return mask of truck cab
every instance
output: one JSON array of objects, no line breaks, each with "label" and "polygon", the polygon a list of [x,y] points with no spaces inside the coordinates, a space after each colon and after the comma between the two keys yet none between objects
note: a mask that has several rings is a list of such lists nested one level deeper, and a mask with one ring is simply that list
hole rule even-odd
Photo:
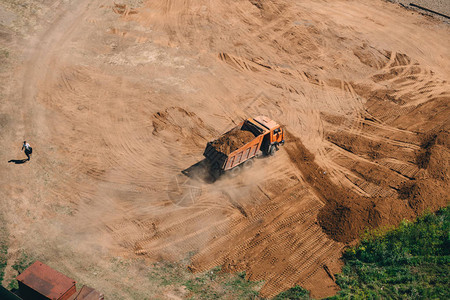
[{"label": "truck cab", "polygon": [[261,146],[261,150],[267,155],[273,155],[278,148],[278,146],[284,144],[284,132],[282,127],[274,121],[264,116],[259,116],[248,120],[252,122],[256,125],[265,129],[265,131],[262,145]]}]

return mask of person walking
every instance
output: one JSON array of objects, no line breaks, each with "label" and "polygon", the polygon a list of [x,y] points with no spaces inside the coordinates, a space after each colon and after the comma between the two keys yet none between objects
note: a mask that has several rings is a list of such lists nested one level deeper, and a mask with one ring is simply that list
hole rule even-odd
[{"label": "person walking", "polygon": [[32,147],[25,141],[23,142],[22,151],[23,149],[27,157],[28,162],[29,161],[31,157],[32,151]]}]

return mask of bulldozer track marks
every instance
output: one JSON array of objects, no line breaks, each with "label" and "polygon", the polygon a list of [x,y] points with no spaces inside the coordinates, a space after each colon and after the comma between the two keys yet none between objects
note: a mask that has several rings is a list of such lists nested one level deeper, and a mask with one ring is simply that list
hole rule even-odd
[{"label": "bulldozer track marks", "polygon": [[261,293],[272,295],[284,290],[295,285],[295,283],[299,283],[299,278],[310,276],[307,271],[310,269],[314,271],[322,267],[317,263],[332,253],[341,250],[341,246],[330,240],[326,241],[324,237],[319,234],[318,238],[314,239],[311,246],[301,246],[295,249],[294,255],[290,259],[293,263],[286,266],[280,275],[269,279],[266,285],[262,288]]},{"label": "bulldozer track marks", "polygon": [[[231,220],[223,220],[210,225],[201,230],[197,230],[180,238],[176,239],[171,238],[169,242],[163,242],[166,237],[172,237],[177,232],[184,228],[187,228],[194,220],[198,221],[214,212],[218,208],[209,208],[192,216],[191,218],[175,224],[166,229],[160,228],[157,233],[143,239],[139,239],[133,242],[136,254],[151,257],[161,249],[176,244],[183,244],[183,250],[187,247],[186,244],[196,245],[195,239],[203,235],[208,231],[212,232],[219,237],[227,233],[229,227],[237,226],[237,228],[245,229],[245,225],[243,225],[241,220],[239,217]],[[249,217],[249,222],[253,224],[272,211],[278,208],[283,202],[282,202],[257,214]],[[188,247],[189,249],[194,250],[192,247]],[[290,199],[286,201],[293,201]]]},{"label": "bulldozer track marks", "polygon": [[395,159],[383,159],[378,162],[378,163],[410,179],[414,178],[417,173],[418,173],[419,169],[418,166],[408,162],[399,161]]},{"label": "bulldozer track marks", "polygon": [[235,57],[226,53],[219,53],[219,58],[234,68],[238,70],[251,71],[258,71],[258,69],[255,65],[255,64],[250,61]]},{"label": "bulldozer track marks", "polygon": [[[307,190],[295,188],[284,193],[290,197],[279,196],[281,203],[276,198],[270,201],[269,208],[242,222],[233,222],[230,226],[232,234],[213,242],[212,246],[208,247],[192,258],[193,266],[196,271],[203,271],[222,264],[234,268],[234,264],[229,262],[237,262],[238,266],[235,271],[247,271],[248,279],[255,280],[267,279],[262,291],[265,295],[273,295],[285,289],[286,285],[281,282],[290,277],[289,286],[293,284],[317,269],[322,268],[318,261],[327,260],[328,255],[342,249],[342,245],[328,239],[314,219],[323,204]],[[258,258],[252,262],[254,266],[270,264],[279,268],[285,265],[284,271],[276,275],[263,274],[246,267],[239,267],[239,259],[247,254]],[[280,248],[294,253],[289,260],[291,263],[287,264],[277,259]],[[299,211],[288,212],[281,209],[293,201],[300,202],[301,206],[295,206],[306,208]],[[235,241],[238,245],[225,251],[220,250],[223,244]],[[271,224],[260,227],[260,222],[267,218],[263,224]],[[216,253],[215,258],[211,257],[210,253]],[[289,200],[282,201],[282,197]],[[198,264],[202,260],[200,269]],[[274,205],[270,203],[276,203],[281,205]],[[248,237],[243,239],[239,236]]]},{"label": "bulldozer track marks", "polygon": [[[267,203],[263,205],[262,209],[258,210],[257,214],[253,214],[247,219],[243,219],[240,215],[238,218],[234,218],[230,223],[230,227],[234,228],[233,232],[231,236],[227,236],[220,239],[232,239],[237,233],[245,229],[249,224],[253,224],[257,223],[266,216],[287,204],[292,202],[292,196],[290,197],[285,197],[284,199],[280,199],[280,201],[273,201],[273,199]],[[298,187],[294,187],[283,194],[289,195],[292,194],[301,197],[309,192],[306,189],[298,190]],[[216,242],[214,247],[221,247],[221,245]],[[211,251],[210,246],[203,252]]]},{"label": "bulldozer track marks", "polygon": [[[22,243],[68,269],[88,271],[95,262],[86,254],[100,260],[101,276],[91,277],[99,287],[121,298],[132,298],[123,288],[123,278],[142,273],[111,272],[111,258],[121,257],[141,262],[180,261],[193,251],[192,271],[205,271],[219,265],[230,272],[245,271],[249,279],[265,281],[260,296],[270,297],[297,284],[308,286],[318,276],[329,285],[316,287],[316,291],[334,286],[332,275],[344,246],[326,235],[319,220],[329,204],[311,181],[326,175],[336,187],[367,197],[395,197],[400,185],[411,180],[419,181],[426,170],[419,168],[417,161],[423,130],[439,129],[448,120],[450,89],[441,28],[435,23],[383,8],[388,3],[364,1],[255,1],[173,0],[128,2],[47,0],[34,2],[39,20],[32,19],[26,33],[2,23],[0,61],[10,52],[5,70],[0,70],[2,100],[0,119],[6,145],[14,145],[21,136],[33,138],[37,155],[21,167],[30,169],[26,179],[14,164],[0,170],[1,180],[30,183],[20,196],[9,197],[13,190],[7,186],[0,191],[13,222],[8,224],[14,244]],[[181,172],[199,163],[206,143],[246,118],[264,114],[283,125],[314,155],[314,168],[308,173],[290,160],[301,156],[288,141],[274,157],[256,159],[252,168],[233,178],[224,177],[212,183],[192,173],[192,178]],[[186,206],[180,205],[180,182],[198,191]],[[143,298],[153,298],[147,284]],[[43,244],[38,230],[47,233]],[[64,255],[73,260],[55,261]],[[423,42],[411,44],[419,36]]]}]

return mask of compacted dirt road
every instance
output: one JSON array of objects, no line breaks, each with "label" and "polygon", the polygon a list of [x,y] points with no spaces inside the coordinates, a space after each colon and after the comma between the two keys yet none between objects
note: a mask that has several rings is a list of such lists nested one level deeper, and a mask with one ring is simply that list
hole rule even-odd
[{"label": "compacted dirt road", "polygon": [[[8,277],[15,276],[10,266],[23,250],[52,264],[71,277],[116,298],[153,297],[165,293],[142,278],[144,266],[117,270],[117,261],[139,259],[149,262],[165,260],[176,261],[194,253],[190,269],[196,273],[221,265],[227,271],[245,271],[249,280],[265,280],[260,295],[270,297],[297,284],[309,289],[315,298],[335,294],[334,274],[340,271],[340,257],[345,245],[352,243],[365,228],[394,225],[404,218],[411,219],[427,209],[434,210],[448,203],[449,161],[449,26],[383,1],[300,1],[238,0],[229,2],[210,0],[195,1],[167,0],[163,1],[46,1],[36,22],[24,26],[33,29],[21,35],[6,31],[11,24],[2,25],[1,43],[13,53],[2,69],[0,175],[1,212],[10,237]],[[204,178],[201,160],[205,145],[244,119],[263,114],[283,124],[289,132],[285,146],[273,157],[256,160],[254,165],[235,177],[226,176],[214,183]],[[20,146],[25,138],[35,150],[31,161],[23,164],[7,163],[12,159],[21,159]]]}]

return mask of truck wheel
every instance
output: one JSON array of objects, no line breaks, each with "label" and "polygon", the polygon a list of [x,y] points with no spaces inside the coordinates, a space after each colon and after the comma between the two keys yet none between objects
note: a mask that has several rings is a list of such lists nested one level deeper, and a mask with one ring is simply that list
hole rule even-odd
[{"label": "truck wheel", "polygon": [[271,145],[269,148],[268,152],[268,156],[273,156],[277,150],[275,145]]},{"label": "truck wheel", "polygon": [[243,165],[244,170],[245,169],[249,169],[253,166],[254,162],[253,159],[251,159],[247,160]]},{"label": "truck wheel", "polygon": [[215,181],[220,177],[221,173],[219,169],[212,169],[209,174],[210,174],[212,181]]},{"label": "truck wheel", "polygon": [[241,165],[237,166],[230,170],[229,173],[230,177],[234,177],[238,176],[241,171],[241,166],[239,166]]}]

